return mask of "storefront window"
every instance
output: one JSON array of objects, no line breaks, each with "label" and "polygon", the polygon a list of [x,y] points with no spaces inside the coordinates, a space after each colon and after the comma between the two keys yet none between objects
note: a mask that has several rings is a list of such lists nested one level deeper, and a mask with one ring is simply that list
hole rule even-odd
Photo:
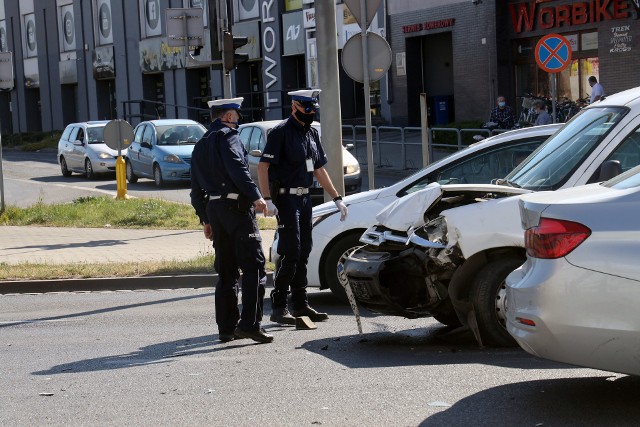
[{"label": "storefront window", "polygon": [[595,56],[594,45],[597,50],[597,33],[591,32],[570,36],[573,52],[573,59],[570,65],[561,72],[554,74],[543,71],[536,63],[533,55],[538,38],[521,39],[514,42],[514,51],[516,59],[515,74],[517,102],[519,106],[522,101],[521,97],[527,94],[542,97],[552,97],[552,78],[556,78],[557,97],[558,101],[569,100],[575,101],[581,98],[589,97],[590,89],[588,82],[589,75],[599,78],[599,58]]}]

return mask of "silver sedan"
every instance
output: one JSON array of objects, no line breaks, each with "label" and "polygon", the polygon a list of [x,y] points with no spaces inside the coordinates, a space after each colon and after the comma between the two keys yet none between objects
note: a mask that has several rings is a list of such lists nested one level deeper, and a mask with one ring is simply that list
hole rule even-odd
[{"label": "silver sedan", "polygon": [[640,222],[637,217],[640,204],[640,166],[602,184],[595,184],[553,192],[544,192],[521,196],[521,218],[525,229],[526,263],[507,277],[507,329],[523,349],[536,356],[570,364],[640,376],[640,361],[638,357],[640,346],[640,269],[638,263],[640,252]]}]

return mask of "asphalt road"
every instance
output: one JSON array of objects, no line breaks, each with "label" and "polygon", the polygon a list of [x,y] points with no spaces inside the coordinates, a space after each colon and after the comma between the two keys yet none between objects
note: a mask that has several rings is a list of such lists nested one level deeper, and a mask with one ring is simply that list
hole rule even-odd
[{"label": "asphalt road", "polygon": [[353,316],[345,306],[337,305],[327,292],[311,291],[311,304],[330,313],[330,320],[319,324],[317,330],[297,330],[265,322],[264,326],[275,335],[275,343],[258,345],[246,339],[220,344],[214,324],[212,289],[0,296],[0,426],[172,425],[269,426],[533,426],[637,426],[640,412],[636,397],[640,379],[540,360],[518,349],[479,349],[465,335],[454,335],[444,342],[441,335],[447,330],[431,319],[411,320],[381,316],[364,318],[364,334],[359,337]]},{"label": "asphalt road", "polygon": [[[70,202],[77,198],[102,195],[115,196],[117,190],[115,178],[115,174],[104,175],[95,180],[89,180],[80,174],[74,174],[67,178],[63,177],[57,164],[55,151],[47,150],[40,152],[26,152],[4,149],[3,154],[3,180],[5,192],[5,204],[27,207],[41,201],[45,203],[55,203]],[[165,188],[158,189],[152,180],[146,179],[140,179],[136,184],[127,183],[127,194],[134,197],[153,198],[185,203],[190,203],[189,194],[190,190],[189,183],[169,185]],[[376,188],[391,185],[410,172],[406,171],[397,172],[384,170],[375,178]],[[368,189],[368,177],[364,166],[362,181],[364,191]]]}]

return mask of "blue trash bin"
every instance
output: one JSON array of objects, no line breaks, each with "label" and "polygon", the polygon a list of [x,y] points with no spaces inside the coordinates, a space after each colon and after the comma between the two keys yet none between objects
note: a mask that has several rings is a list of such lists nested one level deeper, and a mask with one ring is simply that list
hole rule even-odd
[{"label": "blue trash bin", "polygon": [[434,100],[433,113],[432,115],[434,120],[434,125],[442,125],[450,123],[450,96],[434,96],[433,99]]}]

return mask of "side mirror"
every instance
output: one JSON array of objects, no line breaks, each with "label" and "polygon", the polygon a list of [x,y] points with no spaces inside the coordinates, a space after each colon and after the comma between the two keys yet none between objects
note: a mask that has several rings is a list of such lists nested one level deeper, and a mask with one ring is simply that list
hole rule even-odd
[{"label": "side mirror", "polygon": [[250,155],[254,157],[261,157],[262,155],[262,151],[257,149],[254,149],[249,152]]},{"label": "side mirror", "polygon": [[140,146],[144,148],[148,148],[151,149],[151,144],[148,142],[144,141],[140,143]]},{"label": "side mirror", "polygon": [[84,144],[81,140],[77,140],[72,143],[76,146],[84,146]]},{"label": "side mirror", "polygon": [[344,145],[345,147],[348,151],[352,151],[355,147],[354,144],[350,143]]}]

